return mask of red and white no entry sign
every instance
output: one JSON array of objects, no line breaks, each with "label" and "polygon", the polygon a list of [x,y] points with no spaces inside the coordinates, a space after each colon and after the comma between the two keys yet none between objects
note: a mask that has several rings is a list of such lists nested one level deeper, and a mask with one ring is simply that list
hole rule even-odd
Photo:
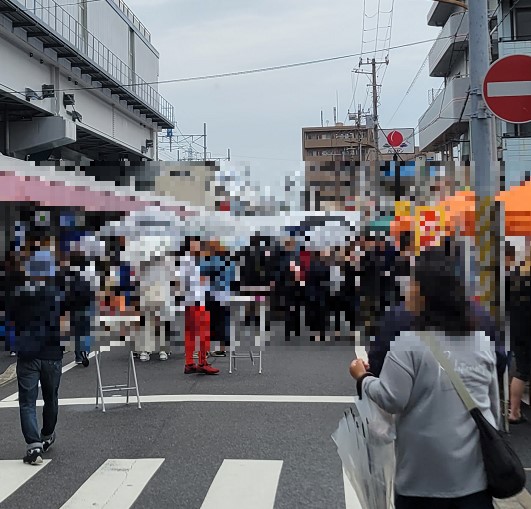
[{"label": "red and white no entry sign", "polygon": [[486,104],[493,114],[505,121],[511,123],[524,123],[531,122],[531,56],[523,55],[511,55],[498,60],[491,65],[485,77],[483,87],[483,96]]}]

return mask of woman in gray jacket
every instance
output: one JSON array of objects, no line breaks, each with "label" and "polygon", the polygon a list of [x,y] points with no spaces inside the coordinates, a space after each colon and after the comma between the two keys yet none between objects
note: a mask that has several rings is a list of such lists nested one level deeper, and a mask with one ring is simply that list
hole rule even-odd
[{"label": "woman in gray jacket", "polygon": [[406,307],[416,316],[416,324],[411,331],[401,333],[393,343],[387,355],[379,379],[367,371],[368,366],[361,360],[354,360],[350,367],[351,375],[356,379],[360,397],[368,397],[384,410],[396,416],[396,509],[492,509],[492,499],[486,491],[487,483],[476,425],[455,390],[450,380],[421,338],[421,334],[429,334],[436,339],[453,364],[476,403],[488,421],[497,427],[499,420],[499,396],[494,345],[473,320],[465,285],[456,273],[454,261],[438,250],[430,250],[422,254],[415,262],[414,275],[406,295]]}]

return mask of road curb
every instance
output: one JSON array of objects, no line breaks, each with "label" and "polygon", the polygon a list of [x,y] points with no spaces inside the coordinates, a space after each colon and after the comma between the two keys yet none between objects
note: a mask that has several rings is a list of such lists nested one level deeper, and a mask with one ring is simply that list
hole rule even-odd
[{"label": "road curb", "polygon": [[0,374],[0,387],[6,385],[16,379],[16,362],[7,367],[9,368],[7,368],[4,372],[5,373]]}]

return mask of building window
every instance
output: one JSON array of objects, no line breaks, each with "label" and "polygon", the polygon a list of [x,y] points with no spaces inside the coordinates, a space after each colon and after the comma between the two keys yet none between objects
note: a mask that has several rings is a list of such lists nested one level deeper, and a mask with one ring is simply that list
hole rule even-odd
[{"label": "building window", "polygon": [[531,138],[531,123],[526,123],[524,124],[517,124],[516,127],[516,135],[519,137]]},{"label": "building window", "polygon": [[134,31],[131,27],[129,30],[129,58],[130,80],[130,84],[135,85],[135,35]]},{"label": "building window", "polygon": [[531,40],[531,7],[521,8],[515,7],[514,12],[513,35],[515,40]]},{"label": "building window", "polygon": [[79,5],[79,25],[78,23],[79,30],[78,34],[79,42],[79,48],[86,53],[88,44],[88,31],[87,8],[87,0],[81,0],[78,5]]}]

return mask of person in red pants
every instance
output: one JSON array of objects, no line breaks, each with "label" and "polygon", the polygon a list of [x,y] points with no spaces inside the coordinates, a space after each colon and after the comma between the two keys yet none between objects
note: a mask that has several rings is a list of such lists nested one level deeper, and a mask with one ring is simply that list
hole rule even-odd
[{"label": "person in red pants", "polygon": [[[184,292],[185,318],[185,374],[199,373],[211,375],[218,374],[220,370],[210,365],[206,359],[210,346],[210,314],[206,308],[206,294],[208,290],[208,278],[201,276],[201,241],[196,237],[188,237],[185,242],[180,263],[181,286]],[[193,354],[198,350],[198,364],[194,363]]]}]

